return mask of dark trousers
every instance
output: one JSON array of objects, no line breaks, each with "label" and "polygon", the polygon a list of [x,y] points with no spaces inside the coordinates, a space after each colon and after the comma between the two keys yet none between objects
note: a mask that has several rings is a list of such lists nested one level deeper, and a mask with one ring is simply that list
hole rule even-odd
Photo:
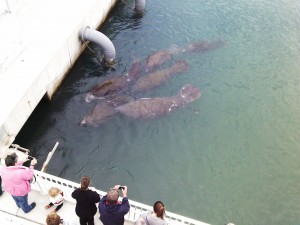
[{"label": "dark trousers", "polygon": [[82,217],[78,218],[80,219],[80,225],[94,225],[94,217],[89,217],[91,218],[87,217]]},{"label": "dark trousers", "polygon": [[[63,203],[62,203],[56,207],[55,209],[56,213],[63,205]],[[50,207],[54,205],[51,201],[49,204]]]},{"label": "dark trousers", "polygon": [[0,197],[3,193],[2,188],[1,184],[2,186],[2,179],[0,175]]}]

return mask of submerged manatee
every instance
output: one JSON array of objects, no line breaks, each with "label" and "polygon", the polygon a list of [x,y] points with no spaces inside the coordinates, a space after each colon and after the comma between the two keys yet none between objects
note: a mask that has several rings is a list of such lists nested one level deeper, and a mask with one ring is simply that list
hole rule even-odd
[{"label": "submerged manatee", "polygon": [[225,46],[225,41],[221,40],[217,40],[219,41],[196,41],[191,43],[184,47],[179,47],[175,46],[170,48],[164,49],[154,53],[147,58],[146,61],[145,72],[150,72],[162,65],[169,60],[170,60],[173,55],[176,55],[181,53],[188,52],[200,53],[215,49],[221,47]]},{"label": "submerged manatee", "polygon": [[211,50],[218,49],[216,48],[224,47],[225,45],[225,41],[221,40],[217,40],[219,41],[200,41],[194,42],[188,45],[184,48],[181,50],[184,52],[189,52],[200,53],[205,52]]},{"label": "submerged manatee", "polygon": [[146,67],[145,71],[148,72],[150,72],[157,68],[159,66],[163,65],[166,61],[170,60],[172,55],[178,54],[182,52],[182,49],[181,49],[177,47],[171,47],[173,48],[164,49],[160,51],[156,52],[148,57],[146,61]]},{"label": "submerged manatee", "polygon": [[186,84],[188,85],[183,86],[178,94],[174,96],[168,97],[145,98],[130,102],[126,104],[116,107],[117,111],[131,118],[136,119],[149,119],[169,114],[174,110],[185,105],[194,101],[200,97],[201,95],[199,88],[190,84]]},{"label": "submerged manatee", "polygon": [[131,88],[132,93],[133,92],[142,92],[156,87],[161,85],[167,81],[172,75],[179,73],[185,72],[188,70],[189,66],[187,62],[183,60],[179,60],[174,63],[171,67],[153,72],[145,75],[141,77],[135,82]]},{"label": "submerged manatee", "polygon": [[[221,40],[216,41],[199,41],[193,42],[182,48],[178,47],[173,47],[159,51],[151,55],[145,60],[134,62],[130,68],[127,74],[116,77],[111,78],[104,81],[92,88],[86,97],[86,101],[89,102],[95,99],[103,99],[117,94],[122,91],[126,91],[133,84],[135,85],[132,89],[133,92],[139,92],[147,90],[160,85],[168,79],[170,75],[185,71],[186,67],[178,68],[173,67],[164,70],[160,70],[155,72],[150,72],[163,64],[170,59],[174,55],[182,53],[189,53],[193,52],[196,53],[200,53],[222,47],[225,45],[225,41]],[[152,73],[147,74],[139,79],[140,76],[144,71]]]},{"label": "submerged manatee", "polygon": [[135,99],[128,95],[121,95],[116,97],[109,100],[104,100],[96,105],[90,112],[88,115],[86,115],[80,123],[81,126],[85,126],[90,125],[96,127],[103,123],[104,123],[111,119],[117,112],[115,109],[115,107],[134,101],[134,100]]},{"label": "submerged manatee", "polygon": [[115,109],[110,103],[106,101],[102,101],[95,106],[88,115],[84,117],[82,121],[80,123],[81,126],[85,126],[90,125],[95,126],[95,127],[102,123],[104,123],[106,122],[117,113]]},{"label": "submerged manatee", "polygon": [[141,62],[139,61],[137,61],[133,63],[128,71],[127,78],[128,76],[128,81],[131,82],[132,82],[138,79],[139,76],[142,72],[142,67],[143,67]]},{"label": "submerged manatee", "polygon": [[114,77],[110,79],[106,80],[95,86],[94,86],[86,96],[85,100],[87,101],[85,102],[90,102],[96,99],[103,99],[105,98],[113,95],[116,94],[122,90],[127,89],[128,87],[128,85],[127,76],[123,75],[122,76]]},{"label": "submerged manatee", "polygon": [[142,71],[142,66],[141,62],[134,62],[126,74],[107,79],[103,81],[99,84],[93,87],[86,96],[85,100],[86,102],[90,102],[96,99],[105,99],[117,94],[122,91],[126,91],[128,89],[129,85],[136,81],[141,73]]}]

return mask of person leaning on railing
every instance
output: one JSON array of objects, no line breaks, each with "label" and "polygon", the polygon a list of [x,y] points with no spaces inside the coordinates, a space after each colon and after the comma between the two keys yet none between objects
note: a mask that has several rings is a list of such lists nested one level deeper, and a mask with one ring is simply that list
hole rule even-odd
[{"label": "person leaning on railing", "polygon": [[168,224],[164,217],[165,215],[165,208],[164,204],[160,201],[156,201],[154,204],[153,208],[153,212],[146,212],[142,214],[141,214],[140,218],[135,222],[135,225],[141,224],[154,225],[166,225]]},{"label": "person leaning on railing", "polygon": [[15,152],[5,158],[5,166],[1,166],[1,173],[4,190],[10,194],[14,200],[17,206],[23,210],[26,213],[30,212],[36,205],[35,201],[29,205],[28,202],[28,194],[31,190],[30,180],[34,177],[34,166],[37,162],[35,158],[28,160],[28,167],[22,165],[25,165],[24,162],[17,162],[17,156]]},{"label": "person leaning on railing", "polygon": [[[124,217],[129,211],[130,207],[127,196],[127,186],[125,186],[115,185],[114,187],[109,189],[108,193],[101,199],[98,205],[100,215],[100,219],[103,224],[106,225],[123,225],[124,223]],[[119,195],[119,191],[121,188],[123,197],[122,202],[118,202]]]},{"label": "person leaning on railing", "polygon": [[81,225],[94,225],[94,216],[97,212],[97,208],[95,204],[99,202],[100,201],[100,197],[98,193],[89,189],[90,179],[90,178],[91,177],[85,176],[81,178],[81,187],[73,191],[72,196],[76,201],[76,205],[75,210],[76,213],[79,218],[80,222]]}]

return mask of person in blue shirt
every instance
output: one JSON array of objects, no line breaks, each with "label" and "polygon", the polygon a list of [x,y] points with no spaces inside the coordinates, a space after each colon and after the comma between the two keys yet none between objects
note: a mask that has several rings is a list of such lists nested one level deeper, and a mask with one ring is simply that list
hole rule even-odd
[{"label": "person in blue shirt", "polygon": [[[101,199],[98,205],[100,215],[100,219],[103,224],[104,225],[123,225],[124,223],[124,216],[129,212],[130,208],[129,202],[127,196],[127,186],[125,186],[115,185],[114,187],[109,189],[108,193]],[[119,192],[121,189],[123,197],[123,198],[121,202],[118,201],[119,196]]]}]

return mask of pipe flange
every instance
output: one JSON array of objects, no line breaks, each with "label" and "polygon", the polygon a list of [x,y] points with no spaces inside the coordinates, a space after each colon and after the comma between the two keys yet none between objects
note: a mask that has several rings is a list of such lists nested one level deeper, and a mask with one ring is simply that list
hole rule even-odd
[{"label": "pipe flange", "polygon": [[90,29],[90,26],[84,26],[86,27],[82,27],[79,32],[79,36],[81,41],[84,42],[88,41],[85,39],[85,34],[87,29]]}]

